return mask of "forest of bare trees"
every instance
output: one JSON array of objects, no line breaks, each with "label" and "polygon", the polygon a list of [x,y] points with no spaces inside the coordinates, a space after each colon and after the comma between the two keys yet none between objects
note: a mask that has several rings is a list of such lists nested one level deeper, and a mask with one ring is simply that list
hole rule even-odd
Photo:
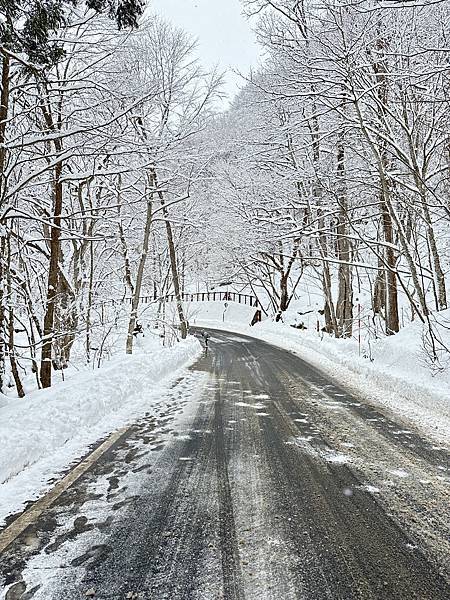
[{"label": "forest of bare trees", "polygon": [[293,298],[301,297],[305,277],[319,289],[325,332],[336,337],[351,337],[361,296],[371,298],[367,310],[376,335],[394,335],[411,319],[425,323],[425,344],[432,364],[441,369],[449,352],[439,332],[449,326],[448,307],[450,255],[449,2],[420,2],[245,0],[243,4],[264,50],[263,66],[243,80],[243,88],[225,113],[220,114],[221,74],[204,72],[196,57],[195,43],[185,33],[152,16],[137,23],[144,7],[138,2],[54,2],[54,14],[26,13],[29,3],[10,2],[10,11],[1,23],[0,190],[0,390],[14,386],[19,396],[26,395],[23,380],[33,373],[36,387],[50,387],[53,373],[67,368],[74,348],[85,363],[97,367],[120,314],[126,313],[125,350],[133,351],[133,331],[142,311],[141,296],[153,296],[156,322],[165,321],[163,297],[170,292],[177,297],[178,335],[187,336],[187,322],[181,294],[197,277],[205,286],[226,277],[260,298],[265,315],[281,321]]},{"label": "forest of bare trees", "polygon": [[287,0],[249,0],[244,3],[248,12],[256,21],[259,40],[265,50],[265,65],[252,76],[219,127],[226,130],[230,145],[218,162],[222,190],[243,230],[252,227],[245,246],[229,244],[228,252],[239,267],[234,275],[264,291],[271,299],[270,310],[279,320],[301,288],[302,278],[315,277],[316,285],[322,289],[324,330],[335,337],[351,337],[361,295],[370,297],[369,312],[377,335],[392,335],[413,319],[425,323],[427,351],[435,366],[449,353],[439,333],[442,327],[448,327],[448,273],[450,264],[449,205],[449,132],[448,3],[390,2],[291,2]]},{"label": "forest of bare trees", "polygon": [[[157,19],[142,22],[137,30],[125,27],[136,22],[117,13],[117,28],[102,6],[56,2],[64,17],[55,15],[55,23],[45,22],[39,52],[32,44],[20,43],[24,32],[14,30],[14,16],[19,20],[26,7],[19,6],[3,29],[2,62],[1,150],[1,208],[0,387],[15,385],[19,396],[25,395],[21,377],[33,371],[38,387],[50,387],[53,371],[67,368],[75,340],[88,363],[97,361],[126,298],[130,303],[127,352],[132,352],[133,332],[143,288],[155,290],[159,297],[172,284],[179,296],[178,260],[184,238],[189,235],[190,189],[205,163],[202,146],[196,139],[211,116],[211,105],[219,92],[220,76],[203,72],[196,59],[193,40],[175,28]],[[178,303],[182,337],[186,336],[182,304]],[[142,13],[140,2],[127,8]]]}]

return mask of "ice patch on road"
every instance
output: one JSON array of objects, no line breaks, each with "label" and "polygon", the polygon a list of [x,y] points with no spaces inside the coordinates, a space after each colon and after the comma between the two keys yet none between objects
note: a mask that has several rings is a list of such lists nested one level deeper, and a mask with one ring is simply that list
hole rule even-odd
[{"label": "ice patch on road", "polygon": [[339,464],[347,464],[351,461],[350,457],[341,453],[336,452],[332,452],[324,455],[325,460],[330,463]]},{"label": "ice patch on road", "polygon": [[331,410],[342,410],[346,409],[346,407],[342,402],[334,401],[325,401],[324,404],[325,407]]},{"label": "ice patch on road", "polygon": [[369,493],[375,494],[380,492],[380,490],[378,487],[371,485],[368,484],[362,487]]},{"label": "ice patch on road", "polygon": [[388,471],[390,474],[400,478],[407,478],[411,475],[408,472],[403,469],[393,469],[395,470],[390,470]]},{"label": "ice patch on road", "polygon": [[328,463],[339,465],[345,465],[351,463],[352,459],[347,455],[331,449],[322,448],[317,446],[317,438],[312,435],[307,436],[296,436],[285,442],[288,445],[295,445],[307,454],[321,461]]},{"label": "ice patch on road", "polygon": [[256,409],[256,410],[260,410],[266,408],[264,404],[260,403],[252,404],[240,401],[235,402],[235,405],[238,406]]}]

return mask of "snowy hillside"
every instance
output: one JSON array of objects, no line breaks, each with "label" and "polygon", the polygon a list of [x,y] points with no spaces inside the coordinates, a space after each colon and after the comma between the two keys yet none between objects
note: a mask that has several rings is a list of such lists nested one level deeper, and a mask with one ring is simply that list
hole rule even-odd
[{"label": "snowy hillside", "polygon": [[86,369],[72,375],[68,381],[57,384],[49,390],[37,390],[22,400],[0,396],[0,522],[5,516],[18,509],[23,502],[39,496],[50,484],[50,480],[85,452],[91,444],[113,431],[142,416],[157,414],[168,400],[165,395],[170,386],[198,356],[201,351],[200,343],[192,337],[171,347],[162,348],[158,338],[147,335],[138,339],[139,347],[133,356],[118,354],[102,368],[93,371]]}]

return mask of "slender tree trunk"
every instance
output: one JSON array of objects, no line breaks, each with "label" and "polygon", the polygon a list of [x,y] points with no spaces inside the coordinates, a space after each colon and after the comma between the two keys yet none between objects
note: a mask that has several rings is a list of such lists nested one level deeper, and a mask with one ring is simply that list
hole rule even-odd
[{"label": "slender tree trunk", "polygon": [[6,263],[5,259],[6,247],[6,236],[5,231],[0,230],[0,393],[3,392],[5,382],[6,366],[6,350],[5,311],[5,285]]},{"label": "slender tree trunk", "polygon": [[2,55],[1,91],[0,98],[0,392],[2,392],[4,387],[4,383],[6,360],[6,327],[5,294],[4,286],[6,271],[5,259],[6,247],[6,235],[5,224],[2,218],[4,208],[3,201],[6,189],[5,164],[6,154],[6,150],[4,146],[8,113],[9,101],[9,84],[10,60],[7,55]]},{"label": "slender tree trunk", "polygon": [[[390,185],[387,174],[389,167],[389,159],[386,149],[386,141],[380,136],[375,143],[368,131],[362,114],[358,100],[355,95],[354,105],[361,129],[377,161],[380,185],[380,208],[384,239],[388,244],[385,248],[385,262],[386,312],[386,335],[392,335],[399,331],[398,292],[397,286],[396,259],[394,248],[394,236]],[[387,119],[387,111],[389,92],[387,73],[388,67],[386,56],[386,40],[382,35],[380,26],[379,36],[376,41],[376,54],[373,69],[378,86],[376,92],[378,100],[377,109],[380,125]]]},{"label": "slender tree trunk", "polygon": [[119,235],[124,263],[124,275],[125,283],[130,293],[131,297],[134,295],[134,286],[132,280],[132,271],[128,253],[128,249],[124,230],[122,220],[122,178],[119,174],[118,180],[117,203],[118,225]]},{"label": "slender tree trunk", "polygon": [[[389,244],[385,250],[385,258],[387,266],[386,275],[386,335],[393,335],[399,331],[398,292],[397,286],[396,259],[394,248],[394,235],[392,217],[389,207],[391,200],[391,190],[386,174],[389,167],[389,160],[386,149],[386,142],[380,137],[379,146],[380,163],[379,167],[381,188],[380,201],[382,221],[385,241]],[[386,118],[389,94],[388,77],[387,79],[388,65],[385,55],[387,42],[381,34],[377,41],[377,48],[379,61],[374,63],[374,69],[378,85],[378,97],[380,102],[378,111],[381,124]]]},{"label": "slender tree trunk", "polygon": [[289,303],[289,296],[288,287],[289,275],[286,273],[282,273],[280,280],[280,300],[279,304],[281,313],[287,310]]},{"label": "slender tree trunk", "polygon": [[331,274],[327,258],[328,254],[327,241],[325,230],[325,220],[322,205],[322,187],[319,175],[320,161],[320,128],[315,105],[312,106],[313,114],[311,121],[311,130],[313,154],[313,161],[315,174],[315,178],[312,187],[312,194],[315,199],[317,207],[317,225],[320,232],[318,239],[318,248],[322,263],[322,286],[325,298],[325,304],[324,311],[326,327],[326,332],[338,335],[338,325],[335,308],[332,296],[331,278]]},{"label": "slender tree trunk", "polygon": [[75,303],[76,295],[71,287],[64,274],[60,270],[58,276],[57,302],[55,307],[54,330],[56,336],[53,345],[53,365],[55,370],[62,370],[67,368],[69,364],[71,351],[73,345],[78,324],[78,315]]},{"label": "slender tree trunk", "polygon": [[14,310],[11,305],[9,309],[8,335],[9,347],[9,354],[11,370],[14,380],[16,387],[17,392],[19,397],[22,398],[25,396],[24,390],[19,374],[15,352],[14,335]]},{"label": "slender tree trunk", "polygon": [[86,352],[87,362],[90,363],[91,359],[91,315],[93,299],[94,270],[94,259],[93,242],[91,240],[89,250],[89,272],[88,293],[86,315]]},{"label": "slender tree trunk", "polygon": [[61,220],[63,201],[63,185],[61,180],[62,174],[62,163],[60,162],[55,166],[53,214],[50,238],[50,260],[48,276],[46,308],[44,319],[43,338],[43,342],[41,356],[41,369],[40,376],[42,387],[47,388],[51,386],[52,361],[52,351],[54,331],[55,313],[57,298],[57,294],[59,279],[59,267]]},{"label": "slender tree trunk", "polygon": [[138,308],[139,308],[140,296],[145,268],[148,252],[150,235],[152,220],[152,205],[153,191],[147,202],[146,219],[141,256],[139,261],[136,279],[132,301],[131,311],[129,320],[126,347],[126,354],[132,354],[134,337],[133,333],[136,325]]},{"label": "slender tree trunk", "polygon": [[340,261],[338,269],[338,298],[336,308],[336,315],[338,322],[339,330],[339,337],[351,337],[353,324],[353,300],[352,277],[350,262],[351,258],[350,245],[347,233],[347,219],[348,207],[347,192],[345,186],[345,153],[343,141],[340,135],[337,152],[338,195],[339,209],[337,232],[338,237],[337,241],[338,257]]},{"label": "slender tree trunk", "polygon": [[441,264],[441,262],[437,246],[436,239],[428,206],[426,200],[422,197],[422,208],[427,228],[427,232],[430,254],[430,259],[432,263],[437,288],[438,310],[444,310],[448,308],[445,276]]},{"label": "slender tree trunk", "polygon": [[0,179],[0,197],[2,201],[5,193],[5,186],[6,182],[4,170],[7,150],[4,145],[5,141],[9,104],[10,67],[10,59],[8,55],[2,54],[2,61],[1,85],[0,102]]},{"label": "slender tree trunk", "polygon": [[276,322],[282,321],[282,315],[287,309],[289,303],[288,284],[288,275],[285,273],[281,273],[280,278],[280,292],[279,305],[279,309],[276,316]]},{"label": "slender tree trunk", "polygon": [[11,268],[9,267],[11,258],[10,239],[8,236],[7,241],[7,266],[7,294],[9,307],[8,310],[8,352],[10,361],[11,371],[19,398],[23,398],[25,394],[19,374],[15,351],[14,334],[14,310],[13,306]]},{"label": "slender tree trunk", "polygon": [[[399,331],[398,293],[397,285],[396,264],[396,259],[393,247],[394,241],[394,237],[392,220],[387,202],[387,197],[384,189],[381,195],[381,209],[384,237],[385,241],[390,245],[385,250],[385,257],[387,268],[385,272],[386,282],[386,331],[387,335],[393,335]],[[387,186],[387,182],[383,181],[383,187]]]},{"label": "slender tree trunk", "polygon": [[[422,209],[423,218],[425,222],[427,230],[428,249],[430,256],[430,260],[434,274],[434,278],[433,282],[436,288],[438,310],[443,310],[448,309],[445,276],[442,268],[431,216],[427,199],[427,190],[424,184],[425,172],[425,167],[421,169],[418,161],[416,144],[411,133],[408,133],[408,143],[414,180],[416,186],[419,193]],[[405,123],[409,124],[406,106],[404,103],[403,110]]]},{"label": "slender tree trunk", "polygon": [[328,262],[325,259],[323,262],[322,283],[325,299],[324,316],[325,314],[326,331],[329,333],[334,333],[337,337],[339,331],[335,308],[332,296],[331,287],[331,275]]},{"label": "slender tree trunk", "polygon": [[372,299],[373,311],[375,315],[380,315],[385,316],[384,312],[386,308],[386,286],[385,267],[383,262],[379,257],[378,264],[378,269],[374,284],[373,293]]},{"label": "slender tree trunk", "polygon": [[163,214],[165,221],[171,267],[173,283],[177,309],[180,325],[181,338],[186,340],[187,334],[187,324],[184,313],[180,288],[180,283],[177,265],[176,253],[171,224],[169,220],[168,212],[162,194],[160,198],[163,209]]},{"label": "slender tree trunk", "polygon": [[[176,250],[174,241],[172,228],[163,192],[158,189],[158,196],[161,204],[163,217],[165,222],[169,254],[170,262],[177,310],[180,326],[181,338],[186,339],[188,331],[187,328],[187,323],[185,318],[180,287],[180,281],[177,263]],[[156,171],[152,175],[155,188],[158,186]]]},{"label": "slender tree trunk", "polygon": [[387,206],[391,218],[396,227],[397,232],[402,251],[410,269],[411,277],[413,283],[419,300],[420,309],[421,309],[424,320],[428,317],[429,312],[423,287],[420,282],[420,276],[409,246],[406,237],[402,224],[390,199],[388,200]]}]

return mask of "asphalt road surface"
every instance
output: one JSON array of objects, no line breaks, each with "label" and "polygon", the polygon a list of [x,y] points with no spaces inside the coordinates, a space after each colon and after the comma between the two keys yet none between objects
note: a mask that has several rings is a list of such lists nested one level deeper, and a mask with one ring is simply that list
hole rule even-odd
[{"label": "asphalt road surface", "polygon": [[173,600],[405,599],[436,600],[450,599],[449,493],[448,450],[424,439],[396,419],[352,395],[294,355],[246,337],[212,331],[208,351],[170,391],[164,412],[141,420],[74,485],[0,556],[0,587],[6,600],[67,600],[87,598]]}]

